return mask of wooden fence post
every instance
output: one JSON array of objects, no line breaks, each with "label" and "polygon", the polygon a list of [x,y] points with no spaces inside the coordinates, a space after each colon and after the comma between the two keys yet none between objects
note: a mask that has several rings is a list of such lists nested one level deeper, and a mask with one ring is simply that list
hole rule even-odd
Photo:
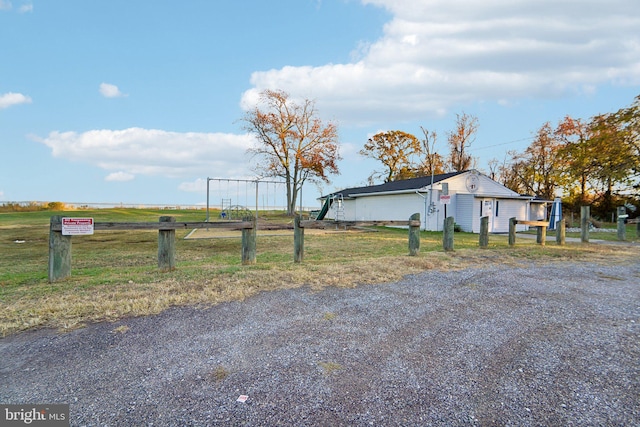
[{"label": "wooden fence post", "polygon": [[513,217],[509,219],[509,233],[508,242],[509,246],[514,246],[516,242],[516,227],[517,221],[515,217]]},{"label": "wooden fence post", "polygon": [[566,222],[564,218],[563,219],[557,222],[556,225],[556,243],[559,245],[565,245],[566,237]]},{"label": "wooden fence post", "polygon": [[256,264],[256,243],[257,225],[254,217],[248,217],[243,219],[245,221],[251,221],[253,225],[252,228],[242,228],[242,265],[249,265]]},{"label": "wooden fence post", "polygon": [[545,246],[546,242],[546,226],[537,226],[537,234],[536,239],[537,243],[543,246]]},{"label": "wooden fence post", "polygon": [[[418,256],[420,249],[420,213],[414,213],[409,219],[410,223],[409,228],[408,244],[409,248],[409,256]],[[412,225],[416,220],[418,225]]]},{"label": "wooden fence post", "polygon": [[[167,272],[175,270],[175,229],[159,229],[158,234],[158,267],[161,272]],[[162,216],[158,219],[160,223],[168,222],[170,223],[175,222],[175,217],[171,216]]]},{"label": "wooden fence post", "polygon": [[626,241],[626,226],[625,221],[626,217],[626,208],[623,206],[617,208],[617,239],[620,241]]},{"label": "wooden fence post", "polygon": [[454,251],[454,217],[448,217],[444,219],[444,224],[443,231],[444,229],[443,238],[443,249],[446,251]]},{"label": "wooden fence post", "polygon": [[584,244],[589,242],[589,228],[590,210],[590,206],[581,206],[581,240]]},{"label": "wooden fence post", "polygon": [[489,241],[488,237],[489,221],[489,217],[487,216],[483,216],[485,217],[481,217],[480,224],[479,248],[485,249],[488,248],[488,243]]},{"label": "wooden fence post", "polygon": [[304,229],[301,225],[301,215],[297,215],[294,219],[294,262],[299,263],[303,261],[304,255]]},{"label": "wooden fence post", "polygon": [[72,245],[71,236],[62,235],[62,231],[53,231],[54,226],[61,227],[62,221],[62,216],[51,216],[50,221],[49,252],[48,277],[49,283],[71,276],[71,253]]}]

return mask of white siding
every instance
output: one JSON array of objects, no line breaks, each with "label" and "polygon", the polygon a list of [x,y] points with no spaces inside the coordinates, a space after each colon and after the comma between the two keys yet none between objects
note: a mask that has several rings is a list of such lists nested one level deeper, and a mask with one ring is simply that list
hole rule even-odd
[{"label": "white siding", "polygon": [[343,201],[341,215],[339,215],[338,204],[334,203],[325,218],[329,219],[360,220],[406,220],[415,213],[420,213],[423,229],[441,231],[445,216],[453,216],[455,222],[463,231],[479,233],[481,209],[479,204],[483,203],[483,209],[491,209],[490,232],[508,232],[509,218],[527,219],[540,214],[534,207],[529,212],[529,201],[524,199],[515,200],[519,195],[482,174],[476,174],[477,186],[472,193],[467,187],[467,179],[471,172],[454,176],[444,181],[449,185],[450,204],[444,206],[438,197],[442,188],[442,181],[433,186],[436,211],[431,214],[427,213],[429,198],[429,186],[422,188],[419,195],[415,191],[399,194],[383,194],[357,195]]},{"label": "white siding", "polygon": [[545,220],[547,219],[546,214],[546,203],[534,202],[530,204],[530,217],[529,219],[533,221],[538,220]]},{"label": "white siding", "polygon": [[431,231],[442,231],[444,226],[444,219],[448,216],[453,216],[455,222],[456,213],[457,199],[456,195],[451,193],[453,192],[449,188],[450,202],[447,206],[443,204],[439,201],[439,199],[435,201],[437,211],[433,220],[429,222],[427,229]]},{"label": "white siding", "polygon": [[[407,220],[415,213],[420,213],[422,220],[424,216],[424,198],[412,192],[407,194],[387,195],[367,196],[344,200],[344,220],[351,220],[364,221],[371,220]],[[335,202],[328,215],[329,218],[336,219],[337,205]]]},{"label": "white siding", "polygon": [[[469,232],[473,232],[473,219],[479,216],[479,208],[476,207],[474,195],[468,194],[456,194],[455,197],[456,201],[456,205],[454,219],[455,223],[459,225],[462,231]],[[449,212],[448,216],[452,216]],[[479,225],[479,218],[478,223]]]},{"label": "white siding", "polygon": [[[494,225],[493,232],[507,233],[509,230],[509,219],[513,217],[517,219],[526,219],[526,205],[524,202],[516,200],[502,200],[498,199],[498,214],[494,219]],[[517,225],[516,229],[520,231],[525,229],[525,226]],[[494,216],[495,214],[495,208],[494,210]]]},{"label": "white siding", "polygon": [[[493,196],[499,198],[500,196],[507,197],[518,197],[518,194],[486,176],[481,174],[477,174],[478,180],[478,188],[472,194],[466,187],[466,181],[469,174],[467,172],[448,179],[445,182],[449,183],[449,191],[453,192],[478,195],[486,195],[489,197]],[[437,183],[437,188],[440,188]]]}]

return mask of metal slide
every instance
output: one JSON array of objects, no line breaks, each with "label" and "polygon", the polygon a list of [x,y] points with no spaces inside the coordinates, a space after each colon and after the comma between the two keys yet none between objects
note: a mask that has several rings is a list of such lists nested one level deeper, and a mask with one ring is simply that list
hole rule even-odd
[{"label": "metal slide", "polygon": [[326,215],[328,212],[333,202],[334,198],[332,197],[327,197],[323,206],[316,218],[316,220],[323,220]]}]

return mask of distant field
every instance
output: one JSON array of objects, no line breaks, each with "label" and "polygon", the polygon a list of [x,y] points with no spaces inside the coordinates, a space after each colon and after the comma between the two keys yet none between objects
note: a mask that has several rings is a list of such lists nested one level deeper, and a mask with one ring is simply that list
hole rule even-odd
[{"label": "distant field", "polygon": [[[305,261],[300,264],[293,263],[293,238],[291,233],[257,233],[257,265],[245,266],[241,265],[241,242],[239,237],[207,235],[207,231],[199,231],[191,237],[213,237],[184,239],[192,230],[176,231],[177,270],[161,274],[157,268],[157,231],[98,231],[92,236],[73,236],[72,274],[70,278],[49,285],[47,279],[49,220],[52,215],[93,217],[96,222],[155,222],[162,215],[174,215],[177,221],[204,221],[205,210],[104,209],[98,210],[15,212],[0,213],[0,334],[4,335],[35,327],[76,328],[87,322],[156,313],[174,305],[209,304],[246,298],[258,292],[291,287],[355,286],[361,284],[395,281],[404,275],[431,269],[456,269],[496,263],[507,264],[535,261],[589,260],[596,262],[637,259],[637,247],[623,246],[570,244],[561,248],[550,242],[545,247],[537,246],[533,240],[519,239],[515,248],[509,248],[506,235],[490,235],[490,249],[478,250],[478,236],[470,233],[455,233],[455,252],[445,253],[442,249],[442,233],[421,232],[421,254],[416,257],[408,257],[407,230],[380,227],[364,232],[347,232],[333,230],[305,233]],[[259,212],[261,222],[289,223],[293,220],[278,212]],[[635,238],[635,226],[630,226],[626,236]],[[211,212],[211,219],[219,218],[218,212]],[[591,239],[601,238],[592,233]]]}]

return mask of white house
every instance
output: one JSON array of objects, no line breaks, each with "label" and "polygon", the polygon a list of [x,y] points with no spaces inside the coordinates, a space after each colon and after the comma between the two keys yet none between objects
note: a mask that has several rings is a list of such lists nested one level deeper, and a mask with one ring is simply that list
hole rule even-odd
[{"label": "white house", "polygon": [[[489,232],[509,232],[509,218],[514,217],[520,220],[534,220],[546,218],[546,206],[548,201],[536,199],[532,196],[520,195],[475,170],[436,175],[424,177],[390,182],[378,185],[345,189],[322,197],[324,204],[319,219],[350,220],[408,220],[413,213],[420,213],[424,230],[438,231],[443,229],[444,218],[452,216],[463,231],[478,233],[480,229],[480,217],[489,216]],[[518,225],[518,230],[524,230],[526,226]]]}]

